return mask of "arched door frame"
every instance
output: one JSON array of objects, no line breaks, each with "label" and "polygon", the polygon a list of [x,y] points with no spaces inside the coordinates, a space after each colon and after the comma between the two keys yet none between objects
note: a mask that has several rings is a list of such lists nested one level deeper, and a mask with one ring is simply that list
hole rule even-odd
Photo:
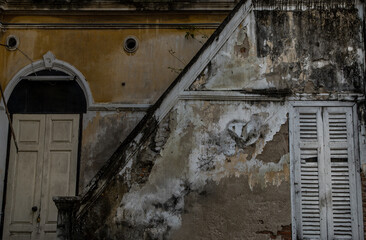
[{"label": "arched door frame", "polygon": [[[94,102],[89,86],[82,73],[69,63],[56,59],[54,55],[50,51],[43,55],[43,59],[34,62],[26,66],[19,71],[11,80],[7,85],[4,91],[4,97],[6,101],[8,101],[14,89],[23,77],[42,70],[55,70],[64,72],[70,76],[74,76],[76,81],[83,91],[86,101],[87,109],[92,106]],[[3,101],[1,99],[0,104],[0,206],[4,205],[3,204],[4,186],[5,179],[7,151],[8,147],[8,121],[4,107]],[[3,214],[1,211],[1,215]]]},{"label": "arched door frame", "polygon": [[[39,60],[28,65],[21,69],[11,80],[7,85],[4,91],[4,96],[7,102],[9,98],[16,85],[23,79],[21,77],[30,75],[31,74],[43,70],[55,70],[65,72],[65,73],[75,77],[75,79],[83,91],[87,102],[87,107],[93,105],[93,98],[89,86],[82,73],[69,63],[56,59],[54,55],[50,51],[43,55],[43,60]],[[1,99],[1,104],[0,106],[3,107],[3,103]]]}]

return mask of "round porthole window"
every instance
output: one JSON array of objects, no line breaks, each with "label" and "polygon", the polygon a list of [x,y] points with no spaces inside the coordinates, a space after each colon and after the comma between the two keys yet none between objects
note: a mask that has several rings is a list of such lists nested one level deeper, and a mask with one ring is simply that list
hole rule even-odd
[{"label": "round porthole window", "polygon": [[129,53],[133,53],[136,52],[136,51],[138,47],[138,42],[136,38],[137,37],[132,36],[128,36],[124,41],[124,50]]},{"label": "round porthole window", "polygon": [[7,49],[12,50],[16,50],[19,45],[19,41],[18,37],[17,37],[13,35],[10,35],[7,37],[6,44]]}]

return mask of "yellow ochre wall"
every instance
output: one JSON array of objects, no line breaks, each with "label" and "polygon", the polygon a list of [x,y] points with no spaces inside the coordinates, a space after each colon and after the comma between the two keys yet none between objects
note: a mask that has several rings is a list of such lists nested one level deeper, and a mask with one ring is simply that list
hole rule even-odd
[{"label": "yellow ochre wall", "polygon": [[[175,25],[169,29],[165,28],[153,27],[137,29],[110,29],[105,28],[83,29],[79,27],[75,29],[55,29],[30,27],[26,28],[15,28],[3,29],[0,38],[1,43],[5,44],[7,36],[16,35],[20,41],[19,48],[34,61],[41,59],[46,52],[50,51],[60,60],[65,61],[78,69],[85,77],[89,84],[95,103],[103,103],[150,104],[154,103],[184,67],[201,47],[213,31],[215,27],[203,29],[184,27],[180,28]],[[95,23],[148,23],[171,24],[220,23],[224,18],[226,14],[161,14],[125,14],[104,16],[100,15],[91,16],[61,15],[54,16],[36,15],[8,15],[3,16],[2,22],[11,23],[37,23],[44,24],[75,23],[79,24],[84,23],[90,24]],[[18,51],[9,51],[3,46],[0,50],[0,82],[4,88],[14,75],[22,68],[31,62]],[[137,37],[139,46],[137,51],[131,55],[123,50],[124,39],[131,35]],[[187,37],[187,33],[195,35]]]}]

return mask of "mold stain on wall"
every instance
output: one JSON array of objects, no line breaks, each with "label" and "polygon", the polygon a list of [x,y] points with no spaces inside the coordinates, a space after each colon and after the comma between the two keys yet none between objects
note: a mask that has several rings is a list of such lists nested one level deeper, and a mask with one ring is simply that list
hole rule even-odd
[{"label": "mold stain on wall", "polygon": [[83,127],[82,136],[80,172],[79,189],[82,190],[90,180],[97,172],[100,168],[110,157],[113,153],[135,126],[136,122],[140,121],[145,114],[145,112],[91,112],[84,114],[83,121]]},{"label": "mold stain on wall", "polygon": [[362,27],[361,21],[358,17],[357,9],[331,9],[333,10],[321,11],[310,10],[304,11],[275,11],[255,10],[235,31],[233,37],[229,39],[219,52],[192,85],[189,90],[244,90],[249,91],[263,89],[289,90],[293,92],[318,93],[327,93],[361,91],[363,84],[363,76],[364,54],[362,50],[362,37],[359,33]]},{"label": "mold stain on wall", "polygon": [[[290,204],[289,192],[289,160],[287,134],[287,121],[288,105],[281,103],[265,103],[251,104],[247,103],[203,102],[190,101],[179,103],[169,117],[169,124],[170,134],[166,134],[166,142],[156,156],[152,169],[147,181],[140,185],[132,180],[130,191],[124,195],[114,219],[117,224],[126,224],[142,231],[153,239],[161,239],[182,226],[182,216],[190,207],[186,207],[185,198],[196,195],[200,196],[205,194],[207,188],[217,191],[222,184],[243,184],[242,188],[243,194],[265,196],[267,191],[277,192],[280,197],[287,199],[283,204]],[[276,228],[290,223],[290,211],[283,215],[284,221],[267,228],[276,233]],[[275,141],[276,147],[281,146],[281,151],[273,155],[274,148],[270,141]],[[122,177],[130,175],[132,167],[121,172]],[[233,207],[229,203],[222,208],[229,208]],[[268,198],[264,204],[271,205]],[[128,180],[132,177],[124,177]]]}]

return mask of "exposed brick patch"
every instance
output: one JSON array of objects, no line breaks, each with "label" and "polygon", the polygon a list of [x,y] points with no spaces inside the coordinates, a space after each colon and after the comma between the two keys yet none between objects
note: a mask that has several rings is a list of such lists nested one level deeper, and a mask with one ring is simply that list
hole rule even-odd
[{"label": "exposed brick patch", "polygon": [[[291,225],[284,225],[286,226],[281,226],[282,228],[281,230],[277,231],[277,234],[275,234],[271,231],[266,230],[262,231],[258,231],[255,233],[260,234],[265,234],[269,235],[270,239],[278,239],[287,240],[291,240]],[[366,181],[366,178],[365,179]]]}]

